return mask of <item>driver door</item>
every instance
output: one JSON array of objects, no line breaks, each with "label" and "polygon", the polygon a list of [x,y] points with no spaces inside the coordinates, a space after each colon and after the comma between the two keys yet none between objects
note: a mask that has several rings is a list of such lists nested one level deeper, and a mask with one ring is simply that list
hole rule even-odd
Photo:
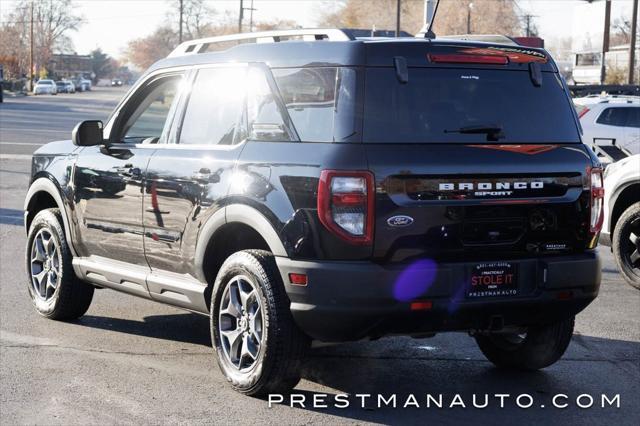
[{"label": "driver door", "polygon": [[[142,208],[144,189],[144,174],[157,142],[167,135],[178,99],[180,83],[184,73],[178,72],[149,78],[120,105],[105,129],[106,145],[85,147],[80,153],[74,170],[75,198],[75,212],[77,228],[77,249],[81,257],[91,257],[103,263],[106,259],[135,265],[148,269],[144,254]],[[139,284],[146,288],[143,280]]]}]

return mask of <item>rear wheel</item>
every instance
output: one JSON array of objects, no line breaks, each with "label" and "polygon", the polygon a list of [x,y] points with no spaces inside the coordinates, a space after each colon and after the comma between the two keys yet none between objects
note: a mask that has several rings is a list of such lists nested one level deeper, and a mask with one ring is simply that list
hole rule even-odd
[{"label": "rear wheel", "polygon": [[50,319],[61,320],[75,319],[83,315],[88,309],[92,300],[94,288],[78,279],[73,271],[72,262],[72,255],[68,246],[62,226],[62,219],[59,209],[47,209],[39,212],[34,218],[29,229],[26,252],[26,267],[28,275],[28,292],[38,313]]},{"label": "rear wheel", "polygon": [[640,202],[632,205],[626,209],[617,221],[613,234],[612,247],[615,260],[621,273],[626,281],[635,288],[640,289]]},{"label": "rear wheel", "polygon": [[523,370],[537,370],[551,365],[561,358],[568,346],[573,333],[575,317],[560,322],[548,325],[531,327],[527,329],[526,333],[518,334],[504,334],[496,333],[476,335],[475,339],[480,349],[488,360],[498,367]]},{"label": "rear wheel", "polygon": [[247,250],[232,254],[222,265],[213,288],[211,306],[211,333],[219,367],[234,389],[244,394],[256,396],[290,391],[300,380],[300,364],[309,341],[293,322],[288,299],[272,253],[258,250]]}]

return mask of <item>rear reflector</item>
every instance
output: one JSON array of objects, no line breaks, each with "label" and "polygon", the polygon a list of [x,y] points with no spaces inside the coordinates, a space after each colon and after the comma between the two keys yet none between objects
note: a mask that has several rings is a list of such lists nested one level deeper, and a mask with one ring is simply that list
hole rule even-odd
[{"label": "rear reflector", "polygon": [[427,54],[429,61],[433,63],[459,63],[482,64],[506,65],[510,62],[507,56],[499,55],[483,55],[461,54]]},{"label": "rear reflector", "polygon": [[289,273],[289,279],[290,283],[294,285],[305,286],[307,285],[307,275],[305,274],[293,273]]},{"label": "rear reflector", "polygon": [[410,308],[412,311],[429,310],[432,308],[432,301],[420,301],[416,302],[413,302],[410,304]]}]

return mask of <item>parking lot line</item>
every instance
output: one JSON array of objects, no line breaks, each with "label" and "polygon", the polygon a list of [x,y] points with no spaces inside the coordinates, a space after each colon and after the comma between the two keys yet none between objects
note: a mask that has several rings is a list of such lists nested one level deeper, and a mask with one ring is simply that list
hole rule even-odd
[{"label": "parking lot line", "polygon": [[0,160],[30,160],[33,156],[30,154],[0,154]]}]

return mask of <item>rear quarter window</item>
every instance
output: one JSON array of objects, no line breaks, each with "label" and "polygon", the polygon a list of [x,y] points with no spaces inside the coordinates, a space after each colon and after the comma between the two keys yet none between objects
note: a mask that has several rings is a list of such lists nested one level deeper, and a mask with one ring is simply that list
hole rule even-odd
[{"label": "rear quarter window", "polygon": [[625,126],[627,122],[627,116],[631,109],[623,107],[610,107],[603,110],[596,121],[596,123],[605,125],[618,126]]},{"label": "rear quarter window", "polygon": [[355,133],[355,87],[356,73],[354,69],[342,67],[310,67],[304,68],[272,69],[272,72],[284,103],[301,141],[314,142],[339,142],[347,139]]}]

